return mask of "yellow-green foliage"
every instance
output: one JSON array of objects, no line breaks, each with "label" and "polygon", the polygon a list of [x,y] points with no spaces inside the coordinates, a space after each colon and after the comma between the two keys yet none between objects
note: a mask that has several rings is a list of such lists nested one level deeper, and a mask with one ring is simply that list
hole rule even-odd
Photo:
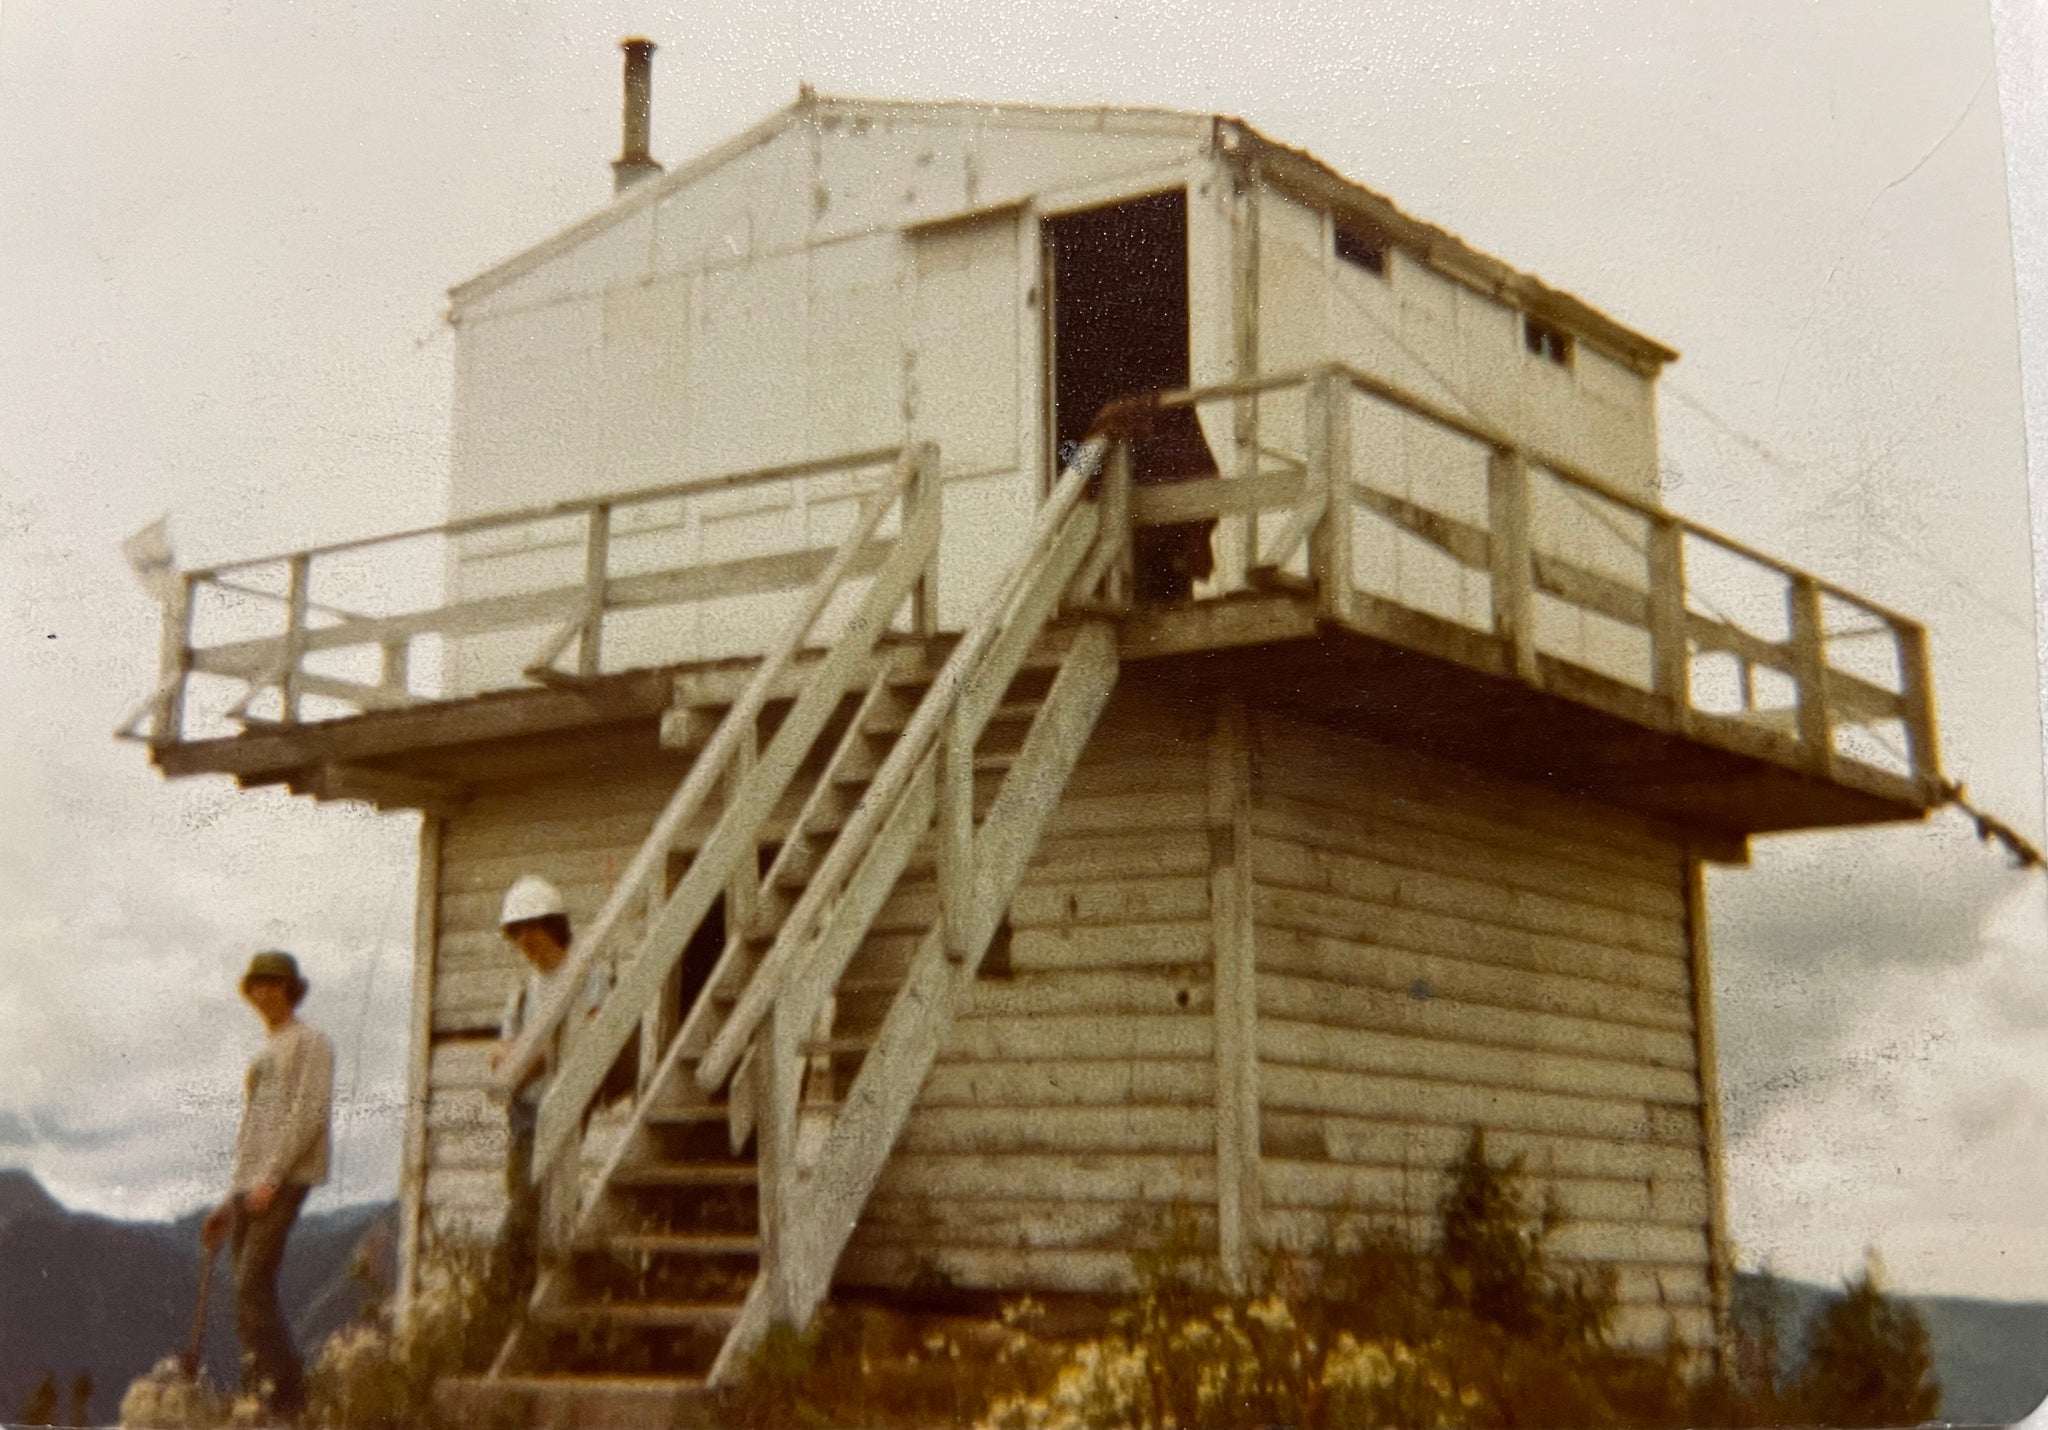
[{"label": "yellow-green foliage", "polygon": [[[1657,1347],[1618,1345],[1608,1335],[1617,1300],[1612,1275],[1558,1263],[1547,1247],[1563,1218],[1527,1202],[1520,1162],[1492,1163],[1476,1130],[1422,1238],[1389,1219],[1332,1227],[1323,1245],[1301,1253],[1273,1252],[1247,1288],[1217,1285],[1213,1245],[1187,1211],[1167,1215],[1134,1261],[1136,1289],[1080,1333],[1049,1334],[1031,1302],[1009,1309],[1000,1322],[960,1323],[836,1306],[808,1333],[777,1332],[756,1358],[731,1408],[734,1423],[771,1430],[840,1426],[973,1425],[991,1430],[1149,1430],[1372,1426],[1393,1430],[1637,1426],[1915,1423],[1935,1404],[1911,1358],[1925,1346],[1911,1309],[1856,1289],[1809,1330],[1817,1352],[1799,1383],[1787,1388],[1771,1345],[1756,1327],[1739,1327],[1717,1361],[1671,1338]],[[1908,1364],[1888,1377],[1869,1374],[1872,1357]]]},{"label": "yellow-green foliage", "polygon": [[409,1313],[401,1324],[395,1320],[388,1300],[371,1318],[343,1328],[330,1337],[309,1369],[307,1422],[324,1430],[431,1430],[442,1422],[434,1398],[435,1385],[445,1377],[482,1368],[496,1350],[508,1326],[501,1304],[491,1295],[492,1256],[485,1249],[430,1239]]}]

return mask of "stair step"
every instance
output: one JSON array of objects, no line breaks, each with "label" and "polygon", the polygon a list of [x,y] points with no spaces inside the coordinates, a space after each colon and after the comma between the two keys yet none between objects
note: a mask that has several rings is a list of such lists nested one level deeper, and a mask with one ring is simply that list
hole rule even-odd
[{"label": "stair step", "polygon": [[[709,1123],[722,1123],[728,1120],[731,1111],[726,1103],[676,1104],[656,1103],[645,1108],[644,1119],[652,1123],[671,1125],[695,1125]],[[727,997],[724,1001],[731,1003],[737,999]]]},{"label": "stair step", "polygon": [[874,1046],[875,1038],[873,1034],[835,1036],[823,1039],[804,1040],[799,1047],[799,1051],[806,1056],[839,1053],[865,1053]]},{"label": "stair step", "polygon": [[439,1382],[434,1392],[437,1406],[452,1424],[519,1424],[536,1430],[663,1430],[679,1422],[680,1413],[709,1394],[702,1376],[528,1373],[515,1375],[450,1377]]},{"label": "stair step", "polygon": [[530,1315],[536,1322],[553,1325],[597,1324],[651,1328],[678,1327],[727,1327],[739,1317],[742,1307],[738,1302],[667,1302],[599,1301],[595,1302],[568,1302],[534,1308]]},{"label": "stair step", "polygon": [[738,1233],[686,1232],[641,1232],[637,1233],[616,1233],[594,1238],[580,1246],[580,1250],[595,1252],[625,1251],[667,1255],[759,1255],[760,1241],[757,1235]]},{"label": "stair step", "polygon": [[627,1187],[705,1187],[754,1185],[758,1179],[758,1168],[751,1163],[713,1164],[650,1163],[619,1168],[612,1176],[612,1185]]}]

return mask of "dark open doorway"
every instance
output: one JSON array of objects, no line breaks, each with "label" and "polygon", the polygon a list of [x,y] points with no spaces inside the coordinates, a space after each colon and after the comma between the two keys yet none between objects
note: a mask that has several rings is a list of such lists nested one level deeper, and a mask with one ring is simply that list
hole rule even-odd
[{"label": "dark open doorway", "polygon": [[[1185,192],[1177,190],[1049,219],[1045,224],[1046,268],[1051,293],[1052,433],[1059,467],[1073,457],[1105,403],[1124,396],[1184,388],[1190,384],[1187,206]],[[1210,522],[1140,529],[1134,544],[1136,597],[1147,604],[1174,604],[1188,599],[1194,582],[1210,574]],[[1133,480],[1139,484],[1178,481],[1216,474],[1216,466],[1192,410],[1161,412],[1133,446]]]}]

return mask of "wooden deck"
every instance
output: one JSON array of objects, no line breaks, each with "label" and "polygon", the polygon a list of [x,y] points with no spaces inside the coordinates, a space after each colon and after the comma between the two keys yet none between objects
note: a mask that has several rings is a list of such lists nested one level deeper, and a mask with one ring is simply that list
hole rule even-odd
[{"label": "wooden deck", "polygon": [[[1260,705],[1526,781],[1569,789],[1715,837],[1918,818],[1943,797],[1925,633],[1914,621],[1627,494],[1467,418],[1348,368],[1328,367],[1113,406],[1105,415],[1106,455],[1090,492],[1103,534],[1074,585],[1110,592],[1096,613],[1117,617],[1121,660],[1163,663],[1187,681],[1239,686]],[[881,536],[839,554],[822,545],[648,569],[648,556],[696,503],[827,480],[820,502],[851,504],[892,464],[909,519],[935,544],[942,521],[930,448],[873,452],[486,518],[185,574],[165,611],[161,684],[126,727],[168,776],[214,773],[390,807],[444,808],[475,785],[651,748],[681,680],[708,711],[753,668],[746,622],[705,635],[736,600],[770,614],[798,598],[831,559],[855,580],[874,573],[889,542]],[[389,607],[360,600],[476,541],[577,556],[583,581]],[[1174,610],[1131,607],[1132,532],[1187,522],[1209,527],[1218,570]],[[1211,434],[1218,474],[1159,487],[1133,484],[1133,452],[1162,406],[1193,407]],[[936,555],[878,649],[934,669],[950,645],[935,619]],[[788,688],[831,655],[816,649],[795,655]]]}]

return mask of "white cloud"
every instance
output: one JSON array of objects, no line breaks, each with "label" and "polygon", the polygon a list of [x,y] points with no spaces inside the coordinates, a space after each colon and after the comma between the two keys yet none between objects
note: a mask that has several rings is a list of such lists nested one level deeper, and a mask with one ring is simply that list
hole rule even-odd
[{"label": "white cloud", "polygon": [[1781,1099],[1727,1150],[1732,1230],[1746,1264],[1764,1260],[1783,1273],[1829,1281],[1855,1272],[1866,1245],[1877,1245],[1900,1285],[1917,1290],[2037,1297],[2048,1291],[2048,1197],[2048,1041],[2035,1014],[2048,1004],[2048,926],[2043,923],[2043,876],[2035,873],[2006,892],[1979,925],[1976,958],[1963,967],[1894,966],[1857,970],[1868,991],[1856,1019],[1818,1053],[1829,1065],[1823,1079]]}]

